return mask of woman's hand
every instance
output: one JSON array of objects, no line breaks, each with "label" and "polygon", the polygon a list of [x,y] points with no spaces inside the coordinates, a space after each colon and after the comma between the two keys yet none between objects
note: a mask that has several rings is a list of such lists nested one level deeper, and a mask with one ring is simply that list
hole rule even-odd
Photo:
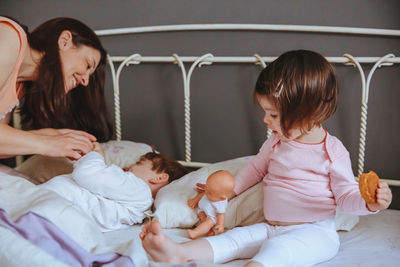
[{"label": "woman's hand", "polygon": [[94,149],[94,144],[92,143],[96,141],[96,138],[94,136],[83,131],[67,129],[52,129],[49,128],[45,129],[35,130],[33,133],[40,135],[42,140],[42,149],[41,154],[45,156],[54,157],[67,157],[71,159],[76,160],[87,153]]},{"label": "woman's hand", "polygon": [[55,135],[72,133],[84,136],[90,139],[92,143],[97,141],[96,137],[86,132],[80,130],[64,129],[45,128],[41,128],[43,129],[32,130],[29,132],[42,135]]},{"label": "woman's hand", "polygon": [[367,206],[370,211],[376,211],[386,209],[388,208],[392,200],[392,193],[387,183],[385,182],[380,182],[378,188],[376,192],[376,203],[371,204],[367,202]]}]

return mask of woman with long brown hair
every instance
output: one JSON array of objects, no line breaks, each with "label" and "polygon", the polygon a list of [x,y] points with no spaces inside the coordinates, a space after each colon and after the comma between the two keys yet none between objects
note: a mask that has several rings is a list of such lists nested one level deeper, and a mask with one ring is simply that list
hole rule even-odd
[{"label": "woman with long brown hair", "polygon": [[[112,135],[112,126],[109,118],[105,101],[104,92],[106,53],[94,31],[80,21],[70,18],[55,18],[43,23],[29,34],[26,27],[9,18],[0,16],[0,159],[17,155],[38,154],[55,157],[66,157],[77,159],[92,150],[94,141],[104,142],[110,139]],[[25,130],[15,129],[8,125],[13,111],[20,102],[22,121]]]}]

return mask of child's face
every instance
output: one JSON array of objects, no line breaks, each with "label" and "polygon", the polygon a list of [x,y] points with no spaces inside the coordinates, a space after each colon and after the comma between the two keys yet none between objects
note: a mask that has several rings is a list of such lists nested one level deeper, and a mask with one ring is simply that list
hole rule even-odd
[{"label": "child's face", "polygon": [[280,123],[280,114],[279,112],[274,105],[272,101],[269,100],[267,96],[263,96],[257,95],[257,99],[259,104],[265,113],[263,120],[267,125],[269,130],[270,129],[276,133],[281,140],[286,141],[292,140],[300,138],[303,134],[301,132],[299,128],[296,128],[290,129],[289,133],[289,137],[286,137],[283,133]]},{"label": "child's face", "polygon": [[132,165],[126,170],[132,173],[137,177],[148,183],[149,180],[154,179],[158,177],[158,175],[156,171],[152,170],[153,164],[150,160],[143,160]]}]

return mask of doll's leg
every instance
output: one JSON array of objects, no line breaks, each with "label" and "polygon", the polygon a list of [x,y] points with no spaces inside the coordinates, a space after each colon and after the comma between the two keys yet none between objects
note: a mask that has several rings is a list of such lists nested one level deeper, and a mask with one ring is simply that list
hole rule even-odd
[{"label": "doll's leg", "polygon": [[[200,211],[198,214],[199,219],[201,223],[205,221],[207,218],[207,216],[204,211]],[[208,231],[207,236],[211,236],[215,235],[214,229],[213,227]]]},{"label": "doll's leg", "polygon": [[336,232],[334,219],[319,222],[292,226],[276,227],[274,235],[267,239],[263,244],[259,252],[247,266],[256,266],[250,264],[257,263],[267,266],[311,266],[321,262],[329,260],[337,254],[340,245],[338,235]]},{"label": "doll's leg", "polygon": [[206,235],[209,236],[214,236],[215,234],[214,227],[212,227],[208,232]]},{"label": "doll's leg", "polygon": [[204,222],[207,218],[207,216],[204,211],[200,211],[198,214],[198,217],[200,221],[200,223]]},{"label": "doll's leg", "polygon": [[210,218],[206,218],[206,220],[200,223],[195,229],[191,229],[187,230],[188,236],[192,239],[194,239],[205,235],[210,231],[208,230],[212,229],[215,224],[213,220]]}]

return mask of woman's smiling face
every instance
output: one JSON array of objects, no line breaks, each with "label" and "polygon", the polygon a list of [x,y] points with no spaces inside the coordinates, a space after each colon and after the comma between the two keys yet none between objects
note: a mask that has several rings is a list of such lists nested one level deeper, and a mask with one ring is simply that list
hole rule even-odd
[{"label": "woman's smiling face", "polygon": [[101,57],[100,51],[89,46],[82,45],[78,46],[75,46],[72,41],[72,37],[71,32],[67,31],[63,31],[59,38],[59,52],[63,75],[64,78],[65,90],[67,93],[81,84],[86,87],[89,83],[89,78],[94,72],[100,61]]}]

